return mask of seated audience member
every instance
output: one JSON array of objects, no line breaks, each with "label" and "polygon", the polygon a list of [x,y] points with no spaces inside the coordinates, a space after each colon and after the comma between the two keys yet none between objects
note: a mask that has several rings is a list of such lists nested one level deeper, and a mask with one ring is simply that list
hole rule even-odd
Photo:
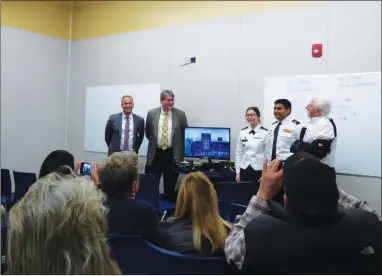
[{"label": "seated audience member", "polygon": [[106,204],[110,209],[107,216],[109,225],[108,232],[118,234],[131,234],[140,235],[150,241],[155,241],[157,237],[159,218],[154,207],[149,203],[143,200],[134,199],[135,195],[138,191],[139,187],[138,156],[134,151],[125,151],[123,152],[116,152],[109,156],[107,159],[97,166],[97,170],[100,188],[107,196]]},{"label": "seated audience member", "polygon": [[41,178],[47,175],[52,172],[56,172],[65,175],[69,175],[73,173],[72,171],[73,169],[76,173],[78,169],[81,163],[82,162],[79,162],[75,164],[73,155],[68,152],[64,150],[55,150],[48,155],[43,162],[40,169],[39,178]]},{"label": "seated audience member", "polygon": [[182,181],[177,199],[175,214],[169,220],[160,222],[159,227],[159,236],[158,245],[165,249],[183,253],[194,253],[207,256],[215,256],[224,255],[223,249],[225,240],[231,228],[229,224],[220,217],[218,207],[218,199],[212,183],[202,172],[195,172],[187,175]]},{"label": "seated audience member", "polygon": [[105,234],[107,227],[106,213],[107,209],[102,202],[104,195],[98,191],[92,182],[82,177],[63,176],[56,173],[52,173],[34,182],[25,195],[10,211],[8,237],[8,274],[28,274],[37,275],[46,274],[50,275],[71,274],[85,275],[120,274],[118,266],[110,257],[110,251]]},{"label": "seated audience member", "polygon": [[[297,153],[287,159],[282,170],[277,171],[280,161],[275,161],[268,167],[264,165],[259,191],[252,199],[244,214],[237,221],[226,241],[225,248],[226,258],[229,263],[234,264],[245,273],[256,274],[372,274],[381,272],[381,258],[382,242],[381,223],[372,209],[364,202],[356,200],[337,188],[335,170],[326,164],[321,163],[319,159],[308,153]],[[271,200],[280,190],[280,180],[284,182],[285,192],[285,208]]]}]

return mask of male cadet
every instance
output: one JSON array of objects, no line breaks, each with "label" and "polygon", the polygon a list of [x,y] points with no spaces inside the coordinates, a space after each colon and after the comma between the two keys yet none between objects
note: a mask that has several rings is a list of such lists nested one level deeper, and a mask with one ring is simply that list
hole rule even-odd
[{"label": "male cadet", "polygon": [[269,163],[275,159],[282,161],[282,162],[286,160],[292,153],[290,150],[292,145],[296,140],[300,140],[303,126],[297,119],[292,118],[291,114],[292,106],[290,101],[286,99],[279,99],[274,102],[274,116],[278,120],[273,123],[269,133],[268,139],[266,143],[265,158]]},{"label": "male cadet", "polygon": [[[281,161],[281,167],[287,158],[293,154],[290,149],[293,143],[297,140],[301,140],[304,127],[300,122],[293,118],[290,114],[291,114],[292,106],[290,101],[286,99],[279,99],[274,102],[274,115],[277,121],[272,124],[267,141],[266,141],[264,158],[268,160],[269,163],[276,159]],[[274,200],[284,206],[284,192],[282,188],[279,193],[275,196]]]}]

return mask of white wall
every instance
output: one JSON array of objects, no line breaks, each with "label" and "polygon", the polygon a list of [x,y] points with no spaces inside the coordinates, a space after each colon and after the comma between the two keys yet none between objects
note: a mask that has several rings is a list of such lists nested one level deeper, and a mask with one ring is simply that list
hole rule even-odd
[{"label": "white wall", "polygon": [[[193,23],[166,28],[129,33],[75,42],[72,45],[70,95],[69,103],[68,150],[75,154],[77,159],[96,160],[103,159],[104,155],[83,152],[85,94],[86,86],[117,85],[121,84],[159,82],[162,88],[171,88],[176,94],[176,106],[186,111],[190,125],[201,126],[227,126],[232,128],[232,145],[236,143],[237,132],[245,123],[244,117],[245,109],[251,105],[256,105],[264,112],[263,103],[263,78],[267,76],[284,75],[315,74],[381,71],[381,19],[380,2],[339,2],[335,1],[280,9],[241,16],[209,21]],[[374,208],[381,212],[381,179],[349,176],[339,176],[339,186],[361,199],[368,200]],[[310,46],[315,43],[323,43],[323,57],[319,59],[312,59]],[[184,57],[196,56],[196,64],[181,67]],[[235,152],[232,146],[231,155]]]},{"label": "white wall", "polygon": [[44,158],[53,150],[65,148],[65,134],[67,81],[68,57],[68,50],[69,42],[59,39],[9,27],[1,26],[1,167],[28,172],[38,172]]}]

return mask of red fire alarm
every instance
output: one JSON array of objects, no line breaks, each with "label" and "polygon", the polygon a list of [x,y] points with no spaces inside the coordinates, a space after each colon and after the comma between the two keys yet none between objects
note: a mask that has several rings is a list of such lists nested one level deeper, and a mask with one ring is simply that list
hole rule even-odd
[{"label": "red fire alarm", "polygon": [[312,47],[312,57],[317,58],[322,56],[322,44],[313,44]]}]

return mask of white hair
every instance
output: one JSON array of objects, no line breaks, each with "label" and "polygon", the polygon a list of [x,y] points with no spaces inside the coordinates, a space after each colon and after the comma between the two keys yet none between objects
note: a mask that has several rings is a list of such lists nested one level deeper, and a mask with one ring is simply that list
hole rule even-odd
[{"label": "white hair", "polygon": [[120,274],[118,266],[110,257],[110,251],[105,234],[107,229],[106,215],[108,210],[103,204],[105,196],[102,192],[98,190],[92,182],[83,177],[63,176],[56,173],[51,173],[35,182],[29,189],[23,198],[11,209],[9,219],[8,246],[8,254],[9,274]]},{"label": "white hair", "polygon": [[311,102],[314,107],[320,111],[321,116],[326,116],[330,113],[331,109],[331,102],[329,99],[322,97],[314,97]]}]

